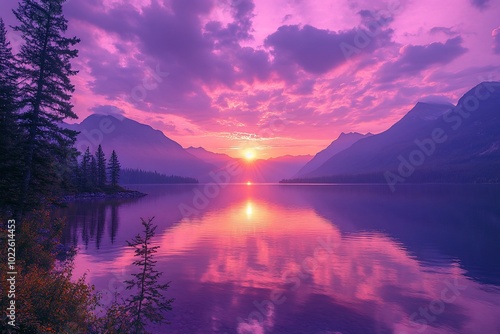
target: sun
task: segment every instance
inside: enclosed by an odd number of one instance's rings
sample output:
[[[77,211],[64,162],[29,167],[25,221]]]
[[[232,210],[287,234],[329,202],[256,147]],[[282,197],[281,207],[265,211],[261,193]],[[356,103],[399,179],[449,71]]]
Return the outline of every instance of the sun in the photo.
[[[255,159],[256,158],[256,154],[254,150],[250,149],[247,149],[244,153],[244,157],[247,161],[251,161]]]

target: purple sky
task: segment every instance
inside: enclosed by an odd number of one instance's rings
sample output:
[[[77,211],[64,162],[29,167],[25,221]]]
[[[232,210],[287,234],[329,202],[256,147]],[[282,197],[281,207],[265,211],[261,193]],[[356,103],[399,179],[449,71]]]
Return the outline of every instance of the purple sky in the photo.
[[[69,0],[65,6],[71,34],[81,38],[79,57],[74,66],[81,71],[74,79],[77,90],[74,96],[75,110],[81,119],[93,112],[118,113],[153,126],[184,146],[203,146],[210,150],[238,156],[247,148],[254,148],[260,158],[288,154],[313,154],[326,146],[342,132],[381,132],[395,122],[419,100],[455,103],[458,98],[475,84],[485,80],[500,80],[500,0],[410,0],[406,1],[344,0],[169,0],[162,1]],[[17,1],[4,0],[1,15],[8,24],[15,24],[10,8],[15,8]],[[15,46],[19,44],[19,38],[9,31],[9,37]]]

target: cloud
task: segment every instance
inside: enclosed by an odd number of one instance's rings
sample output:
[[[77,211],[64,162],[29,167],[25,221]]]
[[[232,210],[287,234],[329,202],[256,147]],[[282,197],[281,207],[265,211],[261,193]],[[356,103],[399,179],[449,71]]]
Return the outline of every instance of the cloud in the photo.
[[[171,121],[167,122],[157,119],[155,120],[151,120],[148,122],[148,126],[149,125],[156,129],[161,129],[165,132],[172,133],[178,133],[178,131],[177,127],[174,122]],[[192,134],[193,131],[190,130]]]
[[[469,89],[474,86],[483,81],[496,81],[500,80],[500,66],[496,65],[488,65],[484,66],[474,66],[465,68],[459,71],[450,71],[436,70],[428,77],[428,81],[439,84],[439,93],[458,92],[463,94],[466,89]]]
[[[106,115],[117,116],[121,117],[125,114],[123,110],[115,106],[111,105],[98,105],[90,109],[96,114]]]
[[[390,24],[390,23],[394,21],[393,13],[388,12],[384,13],[383,11],[379,12],[374,11],[366,9],[358,11],[358,15],[360,15],[363,25],[372,31],[375,31],[376,29],[380,29],[380,27],[386,26]]]
[[[230,7],[232,18],[233,16],[233,21],[224,26],[221,22],[213,21],[208,22],[205,27],[206,36],[212,39],[216,42],[216,48],[221,48],[225,46],[233,46],[241,41],[253,39],[252,32],[253,30],[252,25],[253,13],[255,6],[252,0],[231,0]]]
[[[173,0],[164,5],[154,1],[138,9],[127,3],[114,3],[103,11],[98,0],[91,0],[87,2],[72,2],[68,4],[67,15],[82,25],[89,35],[79,48],[88,58],[86,64],[93,79],[89,84],[93,92],[112,100],[119,98],[125,99],[139,109],[154,112],[166,112],[197,120],[202,119],[206,120],[215,116],[217,111],[212,108],[210,98],[207,93],[207,88],[222,86],[233,88],[241,81],[250,82],[267,79],[271,71],[267,52],[247,47],[241,47],[240,42],[252,39],[252,23],[254,7],[253,0],[231,0],[227,5],[230,13],[229,22],[225,23],[206,20],[213,9],[214,0]],[[159,77],[151,69],[159,68],[169,76]],[[134,98],[133,91],[141,91],[141,98]],[[105,35],[102,43],[96,42],[98,35]]]
[[[500,27],[498,27],[492,31],[493,45],[493,52],[496,54],[500,54]]]
[[[105,95],[107,98],[112,99],[117,98],[123,95],[130,95],[134,86],[134,83],[142,82],[143,68],[139,62],[129,62],[126,66],[120,65],[119,56],[118,54],[111,53],[102,49],[96,49],[91,53],[93,57],[89,59],[87,63],[90,69],[90,73],[94,79],[90,82],[90,86],[93,92],[98,94]]]
[[[434,27],[428,31],[432,35],[442,33],[448,36],[454,36],[458,35],[458,32],[454,31],[453,28],[445,27],[437,26],[439,27]]]
[[[491,0],[470,0],[472,5],[480,9],[484,9],[488,7],[490,3]]]
[[[468,50],[462,46],[463,40],[460,36],[448,40],[444,43],[437,42],[426,45],[407,45],[401,49],[399,58],[393,62],[388,62],[382,65],[377,75],[379,82],[389,82],[407,76],[412,76],[417,74],[424,70],[436,65],[444,65],[454,60]]]
[[[295,95],[308,95],[312,94],[314,90],[314,86],[316,82],[314,79],[308,79],[310,80],[305,80],[301,82],[297,85],[293,87],[291,93]]]
[[[356,28],[349,30],[337,32],[321,29],[308,25],[301,27],[297,25],[287,25],[279,27],[276,32],[267,37],[264,45],[272,49],[271,53],[274,57],[274,64],[276,68],[288,71],[293,71],[293,66],[297,65],[307,72],[315,74],[323,74],[345,63],[350,57],[364,53],[370,53],[382,44],[389,42],[392,31],[387,30],[380,33],[373,33],[363,28]]]
[[[285,23],[294,17],[293,16],[292,14],[288,14],[284,16],[282,20],[282,23]]]

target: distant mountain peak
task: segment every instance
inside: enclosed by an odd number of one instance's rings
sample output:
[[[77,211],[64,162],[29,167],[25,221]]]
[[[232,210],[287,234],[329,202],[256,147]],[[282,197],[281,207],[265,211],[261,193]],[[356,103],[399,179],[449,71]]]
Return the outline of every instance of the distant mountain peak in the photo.
[[[355,137],[364,136],[360,133],[356,132],[341,132],[341,133],[338,137],[337,139],[345,138],[350,137]]]
[[[454,105],[450,103],[431,102],[419,101],[418,101],[415,106],[416,107],[423,107],[436,106],[453,107]]]
[[[121,116],[108,114],[104,114],[95,113],[91,114],[86,118],[83,121],[99,120],[105,118],[109,118],[113,120],[114,121],[122,121],[127,118],[123,116]]]
[[[365,135],[357,132],[342,132],[337,139],[333,141],[330,145],[323,150],[319,152],[306,164],[300,169],[297,175],[303,175],[308,173],[314,170],[320,166],[330,158],[336,154],[346,149],[361,139],[368,137],[372,135],[370,132]]]
[[[466,92],[459,100],[456,107],[447,103],[419,102],[399,121],[382,133],[362,140],[332,157],[315,170],[299,177],[325,177],[329,180],[346,180],[346,176],[353,177],[348,180],[361,180],[371,182],[388,182],[386,171],[394,172],[404,180],[409,177],[418,182],[499,182],[500,148],[500,135],[498,131],[500,120],[498,112],[500,104],[500,82],[487,82],[478,85]],[[428,143],[437,129],[445,135],[443,141],[434,141],[432,151],[423,148],[422,143]],[[408,162],[416,176],[402,176],[402,164]],[[420,163],[412,162],[415,152],[419,153],[423,158]]]
[[[189,146],[189,147],[185,149],[190,150],[196,150],[209,152],[206,149],[200,146],[199,147]]]
[[[454,105],[450,104],[445,104],[422,102],[418,102],[407,114],[404,118],[411,118],[413,119],[418,118],[424,120],[434,120],[438,118],[454,107]]]
[[[192,153],[196,152],[202,154],[207,154],[221,156],[225,156],[230,157],[226,154],[222,153],[218,153],[210,151],[201,146],[198,147],[190,146],[184,150]]]
[[[474,96],[480,100],[485,100],[483,99],[491,100],[492,96],[498,98],[500,95],[500,82],[493,81],[489,82],[483,82],[477,85],[461,97],[457,105],[464,104],[466,99],[470,98],[470,96]]]

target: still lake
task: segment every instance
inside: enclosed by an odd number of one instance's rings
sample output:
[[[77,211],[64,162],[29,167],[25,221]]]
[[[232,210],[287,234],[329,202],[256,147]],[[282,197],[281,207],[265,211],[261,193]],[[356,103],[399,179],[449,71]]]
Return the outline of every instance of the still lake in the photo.
[[[151,328],[154,333],[255,333],[309,333],[313,334],[382,333],[500,333],[500,186],[461,186],[445,185],[401,186],[393,193],[385,186],[341,185],[228,185],[218,191],[209,188],[210,199],[201,198],[205,186],[146,185],[129,187],[149,194],[143,198],[72,203],[60,213],[68,218],[63,242],[80,248],[75,260],[75,276],[87,273],[87,278],[103,295],[103,305],[109,303],[115,292],[124,292],[123,282],[135,269],[131,264],[134,259],[133,252],[125,243],[142,230],[140,219],[154,216],[158,227],[154,243],[161,247],[156,256],[158,269],[164,272],[163,281],[172,281],[167,297],[176,299],[167,317],[171,324]]]

